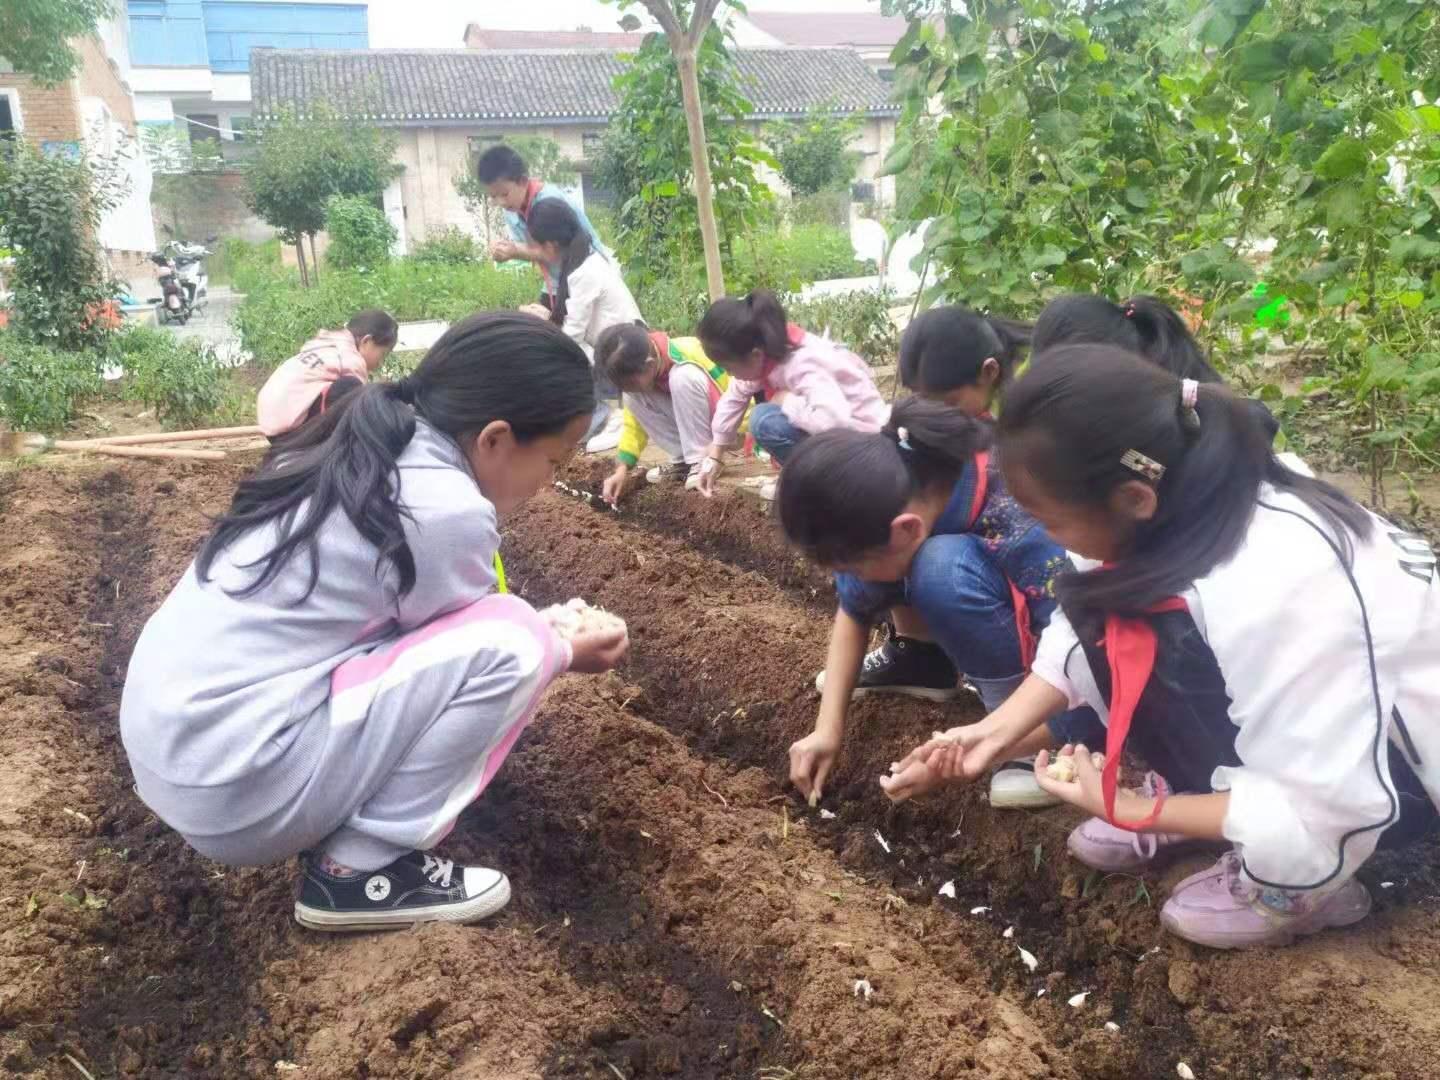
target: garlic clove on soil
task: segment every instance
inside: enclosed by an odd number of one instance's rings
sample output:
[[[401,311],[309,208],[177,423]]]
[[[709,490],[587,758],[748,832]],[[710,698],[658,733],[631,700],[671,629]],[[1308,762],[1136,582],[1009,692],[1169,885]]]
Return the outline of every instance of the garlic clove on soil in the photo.
[[[1104,1030],[1110,1033],[1118,1033],[1120,1030],[1120,1026],[1113,1021],[1107,1021],[1104,1025]]]
[[[1013,939],[1014,935],[1014,927],[1010,926],[1002,933],[1002,937],[1007,940]]]
[[[1182,1062],[1177,1064],[1176,1071],[1181,1080],[1197,1080],[1193,1071],[1186,1063]]]
[[[956,891],[955,882],[952,880],[944,883],[938,891],[938,895],[954,900],[956,897]]]
[[[1073,1008],[1079,1008],[1083,1007],[1090,991],[1081,991],[1068,999],[1068,1004]]]
[[[1034,972],[1038,966],[1038,959],[1026,949],[1017,946],[1020,958],[1025,965],[1028,971]]]
[[[864,978],[855,980],[853,990],[853,996],[862,998],[866,1001],[870,1000],[874,992],[873,986]]]

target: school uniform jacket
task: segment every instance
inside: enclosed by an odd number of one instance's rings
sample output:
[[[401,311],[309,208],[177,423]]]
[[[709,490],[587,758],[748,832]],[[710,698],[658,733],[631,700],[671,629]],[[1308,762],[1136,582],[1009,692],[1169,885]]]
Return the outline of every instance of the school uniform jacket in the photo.
[[[594,251],[571,272],[568,280],[569,290],[563,327],[565,333],[580,345],[588,357],[593,358],[593,350],[601,334],[613,325],[642,323],[641,313],[616,264],[605,255]]]
[[[730,384],[730,375],[709,359],[697,337],[670,337],[661,331],[651,332],[650,337],[675,366],[689,365],[703,372],[708,380],[709,402],[712,415],[721,396]],[[624,408],[622,432],[617,451],[617,461],[633,468],[638,463],[640,455],[648,445],[649,435],[628,405]]]
[[[1290,889],[1327,888],[1339,884],[1370,856],[1381,833],[1398,819],[1399,802],[1390,766],[1397,752],[1434,802],[1440,805],[1440,595],[1433,554],[1425,542],[1376,517],[1368,540],[1353,539],[1353,563],[1347,569],[1338,546],[1316,514],[1300,499],[1264,484],[1245,541],[1233,558],[1193,583],[1180,597],[1188,608],[1151,617],[1182,620],[1181,633],[1161,635],[1161,654],[1136,710],[1129,743],[1179,790],[1230,792],[1225,838],[1241,847],[1248,875],[1262,885]],[[1042,637],[1033,672],[1065,695],[1070,706],[1091,705],[1107,723],[1110,674],[1101,643],[1080,640],[1063,612],[1058,610]],[[1196,762],[1222,762],[1207,774]]]

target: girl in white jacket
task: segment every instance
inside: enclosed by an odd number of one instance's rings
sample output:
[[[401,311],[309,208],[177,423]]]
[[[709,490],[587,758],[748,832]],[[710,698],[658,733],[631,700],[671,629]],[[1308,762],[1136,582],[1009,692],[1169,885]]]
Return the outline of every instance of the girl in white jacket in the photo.
[[[596,248],[572,207],[564,199],[549,199],[535,203],[528,219],[529,234],[539,254],[560,270],[549,318],[583,349],[594,364],[594,350],[602,334],[613,326],[643,323],[639,309],[617,264]],[[615,449],[619,443],[623,424],[621,412],[611,405],[621,394],[601,369],[594,369],[598,402],[586,443],[586,452],[599,453]]]
[[[1042,735],[1047,717],[1084,702],[1108,724],[1104,758],[1083,746],[1062,750],[1055,777],[1043,752],[1036,762],[1037,783],[1134,837],[1142,855],[1187,841],[1227,842],[1232,847],[1214,867],[1178,883],[1162,911],[1163,925],[1185,939],[1220,948],[1284,944],[1303,934],[1356,922],[1370,910],[1370,896],[1353,875],[1379,845],[1398,845],[1434,828],[1440,789],[1440,607],[1433,554],[1424,541],[1369,513],[1334,489],[1281,465],[1252,409],[1218,385],[1184,381],[1113,347],[1089,344],[1042,353],[1008,395],[999,425],[999,448],[1009,489],[1059,543],[1092,563],[1058,582],[1061,610],[1044,633],[1030,677],[1007,702],[979,724],[953,729],[912,752],[881,784],[894,799],[909,797],[948,779],[968,779]],[[1170,782],[1132,793],[1116,787],[1122,748],[1127,745]],[[1092,864],[1105,864],[1104,835],[1080,825],[1070,850]]]

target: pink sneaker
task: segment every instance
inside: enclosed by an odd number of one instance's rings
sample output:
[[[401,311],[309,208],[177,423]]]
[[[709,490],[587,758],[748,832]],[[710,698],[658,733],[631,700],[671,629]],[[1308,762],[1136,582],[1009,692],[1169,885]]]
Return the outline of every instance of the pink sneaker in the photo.
[[[1161,911],[1161,924],[1174,935],[1195,943],[1219,949],[1279,946],[1328,928],[1349,926],[1363,919],[1371,911],[1371,896],[1360,882],[1352,877],[1337,889],[1317,897],[1311,893],[1263,888],[1243,880],[1240,855],[1232,850],[1211,867],[1178,883]]]
[[[1072,830],[1067,841],[1067,848],[1076,859],[1093,869],[1108,873],[1137,871],[1152,864],[1162,857],[1170,857],[1195,846],[1197,842],[1180,834],[1160,832],[1135,832],[1118,828],[1099,817],[1091,817]],[[1166,782],[1153,771],[1146,775],[1142,790],[1148,796],[1153,797],[1166,788]]]

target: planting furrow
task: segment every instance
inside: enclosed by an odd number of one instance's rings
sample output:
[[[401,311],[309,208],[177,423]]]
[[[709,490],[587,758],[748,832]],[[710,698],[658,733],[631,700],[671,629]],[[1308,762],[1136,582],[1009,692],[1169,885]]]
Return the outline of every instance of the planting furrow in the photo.
[[[643,1000],[648,985],[659,988],[660,1006],[680,1033],[578,1017],[572,1044],[558,1049],[549,1076],[591,1076],[603,1060],[629,1076],[727,1077],[753,1074],[761,1064],[816,1080],[858,1077],[1066,1077],[1075,1075],[1021,1011],[989,994],[967,952],[923,914],[843,869],[755,769],[737,773],[696,756],[681,737],[630,711],[636,689],[619,681],[575,678],[550,691],[537,732],[512,755],[503,777],[456,832],[477,853],[493,847],[515,879],[518,904],[555,926],[579,978],[622,979]],[[590,889],[611,880],[628,900],[618,911],[596,910]]]

